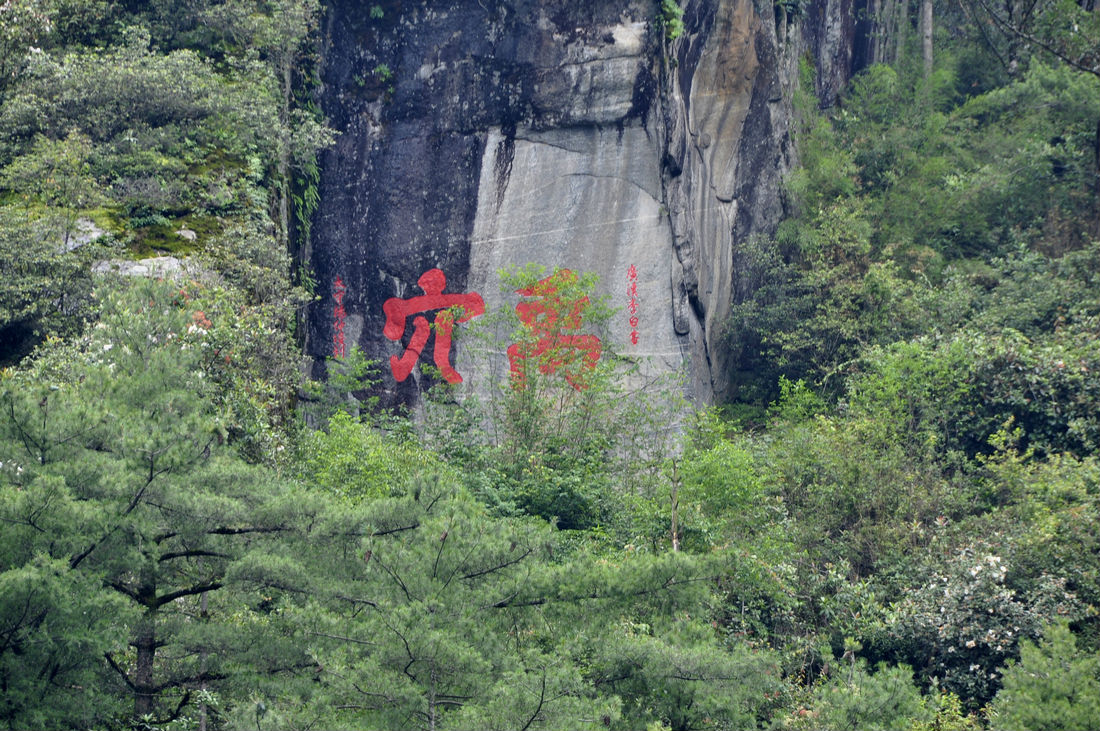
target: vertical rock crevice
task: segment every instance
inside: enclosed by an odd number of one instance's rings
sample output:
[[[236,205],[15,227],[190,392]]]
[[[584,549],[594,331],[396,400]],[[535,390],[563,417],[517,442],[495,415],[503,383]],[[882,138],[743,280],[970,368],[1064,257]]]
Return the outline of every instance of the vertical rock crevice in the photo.
[[[754,295],[740,251],[751,237],[772,238],[785,213],[784,177],[797,161],[791,134],[794,113],[792,105],[800,58],[809,57],[817,70],[815,91],[822,107],[832,105],[853,71],[853,46],[856,41],[856,14],[852,6],[865,0],[825,0],[790,8],[763,0],[685,0],[685,33],[666,47],[662,107],[665,150],[662,159],[663,190],[671,224],[676,263],[673,268],[672,303],[676,332],[689,337],[694,392],[719,401],[735,397],[733,375],[737,368],[727,346],[731,306]]]
[[[685,9],[686,33],[671,45],[664,107],[666,149],[663,179],[677,262],[672,283],[676,331],[690,336],[695,391],[719,400],[732,396],[729,375],[733,366],[725,343],[731,304],[738,286],[737,249],[750,235],[772,235],[783,214],[782,179],[791,164],[789,138],[791,65],[797,62],[798,46],[780,46],[773,6],[758,7],[750,0],[691,0]]]

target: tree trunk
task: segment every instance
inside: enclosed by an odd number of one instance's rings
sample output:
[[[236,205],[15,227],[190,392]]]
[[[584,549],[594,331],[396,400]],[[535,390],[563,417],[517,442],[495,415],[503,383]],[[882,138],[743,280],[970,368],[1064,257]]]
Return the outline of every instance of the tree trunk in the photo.
[[[1100,240],[1100,120],[1097,121],[1096,132],[1094,142],[1095,149],[1096,187],[1096,223],[1095,236]]]
[[[922,38],[922,51],[924,78],[927,79],[931,76],[933,69],[933,11],[932,0],[922,0],[920,21]]]
[[[141,577],[135,597],[137,601],[145,610],[135,629],[132,644],[136,653],[132,687],[134,694],[134,721],[153,713],[155,709],[155,699],[154,668],[156,653],[157,586],[151,569],[144,567],[140,573]]]
[[[436,731],[437,721],[436,684],[436,672],[433,664],[429,677],[428,714],[428,731]]]
[[[897,0],[880,0],[876,0],[875,33],[875,45],[874,62],[881,64],[890,62],[888,45],[893,35],[891,29],[894,16],[894,6]]]
[[[207,707],[204,700],[199,707],[199,731],[207,731]],[[208,596],[207,592],[203,592],[201,596],[200,611],[200,617],[203,622],[208,621]],[[204,648],[200,655],[200,673],[205,674],[207,653]],[[207,687],[205,678],[201,682],[200,689],[205,691]]]
[[[279,218],[282,240],[282,251],[289,251],[289,241],[290,237],[289,216],[290,141],[290,108],[292,92],[292,59],[285,59],[282,65],[282,79],[283,91],[282,107],[280,113],[280,134],[283,138],[280,142],[278,170],[279,182]]]
[[[680,483],[679,468],[678,463],[674,463],[671,484],[671,544],[673,553],[679,551],[680,546],[679,537],[678,514],[678,491]]]
[[[892,52],[890,62],[894,67],[897,67],[901,59],[906,46],[906,42],[907,32],[909,28],[908,3],[900,0],[894,3],[895,16],[892,23],[893,27]]]
[[[866,64],[869,66],[880,62],[882,54],[881,47],[881,36],[883,32],[882,11],[882,0],[872,0],[871,13],[871,24],[870,55]]]
[[[150,611],[145,614],[137,628],[133,642],[136,653],[136,661],[133,682],[135,696],[134,701],[134,716],[136,720],[153,713],[154,707],[154,663],[156,650],[155,627],[155,612]]]

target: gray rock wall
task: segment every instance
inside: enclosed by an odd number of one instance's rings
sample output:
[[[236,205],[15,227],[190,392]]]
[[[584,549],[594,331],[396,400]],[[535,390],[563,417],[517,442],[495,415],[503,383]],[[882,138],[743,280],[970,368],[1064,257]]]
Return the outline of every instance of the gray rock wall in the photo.
[[[600,275],[600,287],[612,306],[622,309],[609,322],[606,346],[638,360],[644,375],[674,371],[684,365],[688,355],[685,340],[674,331],[670,298],[672,240],[668,216],[663,209],[659,157],[653,131],[634,123],[620,128],[589,125],[541,131],[520,129],[511,138],[496,130],[490,131],[483,164],[478,207],[471,244],[470,286],[483,294],[490,309],[513,307],[518,299],[512,292],[501,292],[497,271],[529,262],[543,266],[549,273],[556,266]],[[637,328],[630,324],[628,285],[632,270],[636,286]],[[638,333],[637,343],[630,337],[632,330]]]
[[[685,33],[671,44],[660,36],[653,0],[426,0],[378,2],[382,17],[357,0],[330,0],[324,35],[321,100],[323,110],[341,137],[322,160],[321,202],[314,220],[310,259],[320,297],[309,313],[306,346],[320,370],[340,339],[384,363],[403,353],[414,332],[412,317],[398,342],[386,337],[383,305],[388,299],[422,296],[417,280],[434,267],[446,274],[446,293],[479,293],[489,311],[515,306],[518,296],[500,291],[497,269],[531,263],[597,273],[612,305],[626,308],[629,267],[637,272],[638,325],[633,328],[625,310],[612,320],[607,336],[618,351],[638,357],[651,374],[686,369],[691,397],[702,403],[729,396],[731,368],[723,337],[731,301],[747,295],[738,274],[738,244],[752,234],[771,234],[783,214],[782,177],[791,164],[789,99],[797,58],[807,47],[820,58],[837,56],[831,35],[776,16],[771,0],[685,0]],[[382,389],[385,403],[414,402],[426,383],[418,370],[400,384],[386,370]],[[451,350],[456,369],[476,388],[477,375],[461,350]],[[822,17],[844,17],[843,0],[827,0]],[[432,343],[427,345],[420,361],[432,365]]]

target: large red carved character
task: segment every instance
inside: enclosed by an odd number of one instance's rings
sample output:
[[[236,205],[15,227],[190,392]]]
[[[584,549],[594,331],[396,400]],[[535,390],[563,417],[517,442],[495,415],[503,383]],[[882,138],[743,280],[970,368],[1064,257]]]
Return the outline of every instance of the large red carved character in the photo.
[[[533,337],[531,341],[509,345],[507,351],[513,383],[517,388],[522,388],[526,382],[525,367],[527,359],[535,358],[540,372],[549,375],[561,370],[568,383],[578,390],[586,387],[585,372],[594,369],[602,352],[602,343],[597,336],[574,334],[580,329],[583,311],[590,305],[587,295],[576,299],[565,299],[558,293],[561,288],[577,283],[577,275],[571,271],[563,269],[527,288],[516,290],[522,296],[539,298],[535,301],[519,303],[516,307],[517,316]]]
[[[456,294],[443,294],[446,284],[446,277],[440,269],[434,268],[422,274],[417,283],[426,294],[407,299],[389,298],[382,306],[387,319],[383,332],[389,340],[400,341],[405,332],[407,320],[411,315],[417,315],[413,321],[413,332],[406,350],[400,358],[396,356],[390,356],[391,370],[396,380],[401,383],[407,378],[418,361],[433,329],[426,318],[418,314],[433,311],[439,311],[434,320],[435,340],[433,352],[434,362],[445,380],[453,384],[461,382],[463,378],[449,363],[453,327],[456,322],[465,322],[485,312],[484,301],[478,293]],[[462,315],[456,320],[449,308],[462,307]]]

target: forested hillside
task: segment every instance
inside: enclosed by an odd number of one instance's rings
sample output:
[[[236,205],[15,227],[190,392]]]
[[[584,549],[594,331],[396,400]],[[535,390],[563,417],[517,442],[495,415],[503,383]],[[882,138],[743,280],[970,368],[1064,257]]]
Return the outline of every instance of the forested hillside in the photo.
[[[594,328],[620,313],[593,294],[593,278],[520,266],[500,274],[502,290],[536,292],[552,280],[561,324],[541,340],[520,313],[491,313],[461,335],[472,358],[513,346],[529,362],[477,397],[442,378],[418,414],[380,410],[372,385],[383,371],[353,348],[329,364],[326,383],[303,381],[298,332],[315,284],[299,258],[317,202],[317,155],[334,140],[313,100],[322,8],[318,0],[109,2],[105,0],[9,0],[0,5],[0,617],[0,725],[10,728],[261,729],[1092,729],[1100,727],[1100,114],[1100,12],[1090,0],[998,8],[979,0],[877,4],[883,41],[834,103],[822,108],[811,62],[802,63],[795,141],[800,164],[782,190],[788,213],[777,234],[739,243],[743,271],[726,334],[736,398],[705,410],[684,402],[678,382],[639,384],[634,362],[607,347],[590,362],[572,319]],[[654,2],[652,33],[675,34],[680,7]],[[766,11],[797,24],[805,4],[785,1]]]

